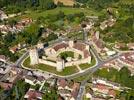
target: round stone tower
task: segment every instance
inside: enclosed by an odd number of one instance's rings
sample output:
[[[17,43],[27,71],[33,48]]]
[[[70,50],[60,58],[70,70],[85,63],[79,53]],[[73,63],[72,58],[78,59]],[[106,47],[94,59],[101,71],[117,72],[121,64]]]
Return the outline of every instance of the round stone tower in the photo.
[[[59,57],[58,57],[57,61],[57,65],[56,70],[59,72],[63,71],[63,70],[65,66],[64,60]]]
[[[34,65],[39,63],[39,57],[38,53],[37,48],[34,48],[29,50],[30,62],[31,65]]]
[[[74,45],[74,41],[70,40],[68,43],[70,48],[72,48]]]

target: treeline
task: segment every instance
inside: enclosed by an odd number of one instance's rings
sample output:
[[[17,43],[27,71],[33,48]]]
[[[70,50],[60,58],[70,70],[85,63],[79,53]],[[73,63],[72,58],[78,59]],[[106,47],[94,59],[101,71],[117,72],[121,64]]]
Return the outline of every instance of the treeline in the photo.
[[[77,23],[81,22],[84,18],[85,17],[84,13],[78,13],[65,15],[64,12],[61,11],[55,14],[45,16],[47,17],[40,16],[42,17],[37,18],[36,22],[32,24],[28,27],[27,27],[21,32],[17,34],[13,33],[9,33],[7,34],[3,37],[2,38],[2,33],[0,33],[0,48],[1,46],[0,50],[0,54],[6,55],[11,58],[10,59],[10,60],[15,61],[19,58],[18,57],[16,53],[14,54],[13,54],[9,51],[9,47],[13,47],[14,45],[23,44],[31,45],[35,45],[40,41],[45,43],[49,43],[47,42],[54,40],[58,38],[57,34],[51,33],[46,37],[42,37],[43,34],[45,34],[47,28],[48,28],[52,30],[62,29],[63,28],[64,30],[64,26],[66,22],[77,22]],[[17,22],[13,19],[14,20],[10,21],[10,25],[13,25]],[[44,27],[40,27],[41,25],[46,26]]]
[[[24,11],[28,9],[33,9],[34,10],[38,9],[47,10],[55,8],[56,6],[53,1],[54,0],[0,0],[0,8],[4,8],[3,7],[6,9],[4,10],[8,12],[6,13],[16,13]]]
[[[119,83],[123,86],[129,87],[133,89],[134,89],[134,75],[131,75],[131,73],[128,69],[127,67],[124,67],[119,70],[119,71],[113,68],[107,69],[106,68],[100,69],[95,72],[94,76],[106,78],[107,80]]]
[[[30,87],[30,84],[24,82],[26,81],[22,80],[19,80],[15,83],[14,83],[13,87],[9,90],[8,91],[3,89],[4,88],[1,88],[0,95],[0,100],[24,100],[24,96]]]
[[[102,9],[106,8],[110,6],[112,7],[112,6],[116,7],[120,5],[121,6],[133,7],[134,3],[132,0],[76,0],[77,2],[85,4],[87,6],[97,9]]]
[[[118,21],[113,27],[105,29],[107,30],[104,30],[103,34],[104,33],[108,35],[104,35],[103,40],[107,42],[112,42],[113,44],[116,40],[116,42],[125,43],[131,43],[132,42],[133,44],[134,40],[134,17],[130,16],[129,17],[124,20],[125,19],[121,20],[118,20]],[[110,32],[109,31],[113,34],[111,35],[106,33]]]
[[[117,94],[116,95],[116,99],[125,100],[134,100],[134,75],[131,75],[131,73],[128,69],[127,67],[124,67],[119,70],[119,71],[113,68],[108,68],[110,69],[105,68],[97,70],[94,74],[95,77],[100,77],[105,78],[110,81],[119,83],[119,85],[120,83],[122,87],[123,86],[131,88],[132,89],[125,89],[119,93]]]
[[[67,14],[67,16],[64,12],[60,11],[58,13],[54,14],[49,14],[45,17],[41,16],[42,17],[37,18],[37,22],[38,24],[42,24],[47,26],[47,28],[54,30],[54,31],[58,29],[64,30],[64,26],[69,25],[69,24],[74,22],[75,23],[80,24],[85,18],[85,16],[83,12],[71,14]]]

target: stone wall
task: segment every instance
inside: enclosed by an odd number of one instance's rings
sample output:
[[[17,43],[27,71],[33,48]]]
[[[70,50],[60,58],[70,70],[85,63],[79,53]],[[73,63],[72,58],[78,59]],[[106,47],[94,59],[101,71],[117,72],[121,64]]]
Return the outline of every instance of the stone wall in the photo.
[[[71,51],[75,53],[79,54],[83,57],[81,59],[77,59],[76,61],[65,62],[67,63],[62,64],[62,62],[56,62],[46,61],[45,59],[43,60],[44,59],[39,59],[39,63],[45,64],[48,65],[55,67],[60,70],[63,68],[64,70],[64,67],[72,66],[81,64],[85,63],[89,63],[90,65],[91,61],[91,56],[87,57],[89,58],[84,58],[84,52],[80,50],[78,50],[74,48],[73,47],[73,42],[71,41],[69,42],[70,46],[71,47],[63,48],[62,48],[57,51],[54,50],[53,47],[48,48],[44,49],[46,55],[52,57],[58,57],[59,54],[63,52],[70,51]],[[86,49],[87,50],[89,50],[89,46],[87,44]],[[60,66],[61,65],[63,66]]]
[[[78,61],[73,61],[67,62],[65,63],[65,67],[76,65],[78,65],[84,63],[89,63],[90,65],[91,61],[91,57],[87,57],[89,58],[82,59],[76,60]],[[59,67],[56,65],[58,64],[53,62],[40,59],[39,58],[39,63],[45,64],[48,65],[55,67]]]
[[[51,62],[52,61],[48,61],[41,59],[39,59],[39,63],[45,64],[48,65],[55,67],[57,67],[57,63]]]
[[[89,63],[90,65],[91,61],[91,57],[87,57],[89,58],[82,59],[75,61],[67,62],[65,63],[65,67],[76,65],[82,64],[85,63]]]
[[[33,65],[38,64],[39,63],[38,58],[39,58],[37,49],[35,48],[36,49],[31,49],[29,50],[30,60],[30,64]]]
[[[82,51],[72,48],[68,48],[70,47],[66,48],[65,50],[65,48],[58,50],[56,55],[58,56],[60,53],[68,51],[72,51],[72,52],[80,54],[82,57],[83,59],[84,57],[84,55]]]

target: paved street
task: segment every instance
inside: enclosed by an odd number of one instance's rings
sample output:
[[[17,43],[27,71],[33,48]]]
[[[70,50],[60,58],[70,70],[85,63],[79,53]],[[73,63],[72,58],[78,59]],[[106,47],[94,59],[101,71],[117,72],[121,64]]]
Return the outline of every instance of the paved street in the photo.
[[[15,65],[19,67],[20,67],[22,62],[29,54],[28,50],[27,52],[26,52],[16,61]]]

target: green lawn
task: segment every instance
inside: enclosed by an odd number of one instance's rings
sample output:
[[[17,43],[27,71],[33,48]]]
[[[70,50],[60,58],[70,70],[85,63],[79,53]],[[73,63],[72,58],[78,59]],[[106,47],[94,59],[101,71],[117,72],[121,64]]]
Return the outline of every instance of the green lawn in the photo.
[[[72,79],[77,82],[81,82],[86,79],[88,75],[87,74],[82,76]]]
[[[88,8],[82,9],[78,8],[64,7],[58,7],[56,8],[51,10],[41,11],[28,11],[28,13],[21,16],[20,17],[20,18],[25,17],[30,17],[34,19],[39,18],[37,17],[44,16],[45,17],[50,14],[55,14],[59,12],[60,11],[62,11],[66,14],[72,14],[82,12],[86,14],[87,15],[92,15],[96,16],[101,14],[101,13],[96,11],[92,9],[86,9]]]
[[[63,52],[59,54],[61,58],[66,59],[68,57],[74,58],[74,52],[70,51],[66,51],[64,52]]]
[[[66,75],[70,75],[79,71],[76,66],[71,66],[67,67],[61,72],[57,72],[55,67],[43,64],[40,64],[32,66],[30,64],[30,58],[29,57],[24,61],[23,65],[28,68],[36,69],[40,69],[40,70],[49,72],[59,75],[65,76]]]
[[[94,57],[92,57],[91,62],[91,64],[86,63],[82,64],[79,65],[79,67],[83,70],[93,66],[96,64],[96,61]]]
[[[89,78],[89,72],[87,75],[87,73],[83,75],[75,78],[73,80],[77,82],[81,82],[87,79],[88,77],[89,81],[92,76],[91,74]]]
[[[66,75],[70,75],[79,71],[76,66],[68,66],[70,67],[66,67],[62,72],[56,72],[56,74],[65,76]]]

